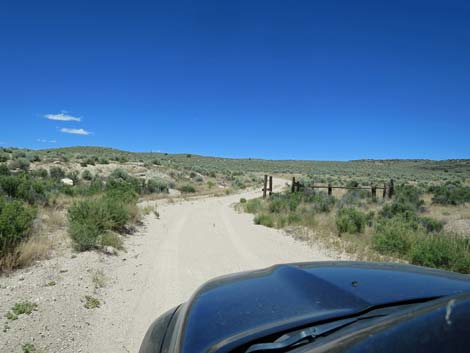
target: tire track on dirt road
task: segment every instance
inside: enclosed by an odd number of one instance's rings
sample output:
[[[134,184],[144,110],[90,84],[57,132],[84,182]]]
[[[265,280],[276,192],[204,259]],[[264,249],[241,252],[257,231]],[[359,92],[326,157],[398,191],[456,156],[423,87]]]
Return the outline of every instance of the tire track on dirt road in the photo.
[[[221,197],[211,197],[171,203],[159,204],[160,220],[149,214],[146,219],[146,229],[138,236],[132,237],[126,245],[129,251],[123,265],[110,270],[114,283],[107,288],[105,293],[106,303],[102,308],[96,311],[94,327],[87,349],[82,351],[108,353],[130,352],[137,353],[142,339],[151,322],[161,314],[172,307],[187,300],[197,287],[214,277],[230,273],[266,267],[279,263],[305,261],[318,261],[331,259],[320,249],[314,248],[284,235],[282,231],[254,225],[252,215],[237,212],[232,206],[242,197],[250,199],[259,195],[258,191],[250,191],[239,194]],[[275,184],[278,188],[284,181],[275,180]]]

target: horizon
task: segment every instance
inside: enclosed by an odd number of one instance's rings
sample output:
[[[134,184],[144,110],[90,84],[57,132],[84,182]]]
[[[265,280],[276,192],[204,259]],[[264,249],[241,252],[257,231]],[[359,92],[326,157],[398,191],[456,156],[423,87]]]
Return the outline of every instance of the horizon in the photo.
[[[363,158],[344,160],[309,159],[273,159],[254,156],[250,157],[227,157],[215,155],[206,155],[196,154],[189,152],[180,152],[150,151],[139,151],[125,150],[107,146],[75,145],[76,146],[41,148],[33,148],[9,146],[1,146],[0,148],[9,148],[14,149],[35,151],[40,152],[67,149],[91,148],[116,150],[116,152],[138,154],[149,154],[172,155],[191,155],[191,157],[198,157],[220,159],[238,160],[236,159],[247,160],[280,161],[309,162],[344,162],[377,161],[431,161],[435,162],[448,161],[470,161],[470,158],[457,158],[439,159],[417,158],[387,158],[383,159]]]
[[[0,57],[0,96],[3,100],[0,106],[0,147],[15,146],[32,149],[44,149],[83,146],[100,146],[128,151],[148,151],[242,159],[327,161],[382,160],[449,160],[470,158],[470,21],[470,5],[463,1],[390,3],[333,1],[323,4],[300,1],[288,4],[281,1],[242,1],[235,3],[177,1],[170,3],[145,1],[138,4],[127,1],[67,4],[57,1],[7,1],[0,3],[0,26],[4,52]]]

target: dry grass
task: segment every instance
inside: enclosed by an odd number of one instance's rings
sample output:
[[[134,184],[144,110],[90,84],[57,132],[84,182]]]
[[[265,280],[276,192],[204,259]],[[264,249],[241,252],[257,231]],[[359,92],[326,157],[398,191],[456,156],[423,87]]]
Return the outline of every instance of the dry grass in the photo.
[[[35,234],[26,241],[22,243],[11,253],[7,255],[0,260],[0,269],[4,271],[8,272],[16,268],[21,268],[29,266],[35,262],[49,258],[54,243],[45,235],[41,234]]]
[[[27,241],[19,246],[18,251],[18,256],[16,264],[16,267],[25,267],[30,265],[35,262],[40,260],[47,259],[50,255],[51,250],[53,246],[53,242],[45,235],[34,235]]]
[[[52,250],[64,242],[64,237],[63,235],[67,220],[65,210],[60,207],[48,207],[44,208],[39,208],[37,217],[35,221],[29,238],[17,246],[15,250],[0,260],[0,270],[8,272],[14,269],[27,267],[41,260],[47,259],[51,256]]]

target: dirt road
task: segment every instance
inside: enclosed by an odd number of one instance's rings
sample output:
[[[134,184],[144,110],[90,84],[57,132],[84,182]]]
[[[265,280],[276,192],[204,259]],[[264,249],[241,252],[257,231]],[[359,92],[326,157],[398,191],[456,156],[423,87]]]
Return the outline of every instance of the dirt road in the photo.
[[[61,255],[28,268],[0,277],[0,327],[4,329],[0,334],[0,352],[22,353],[24,344],[32,342],[39,351],[50,353],[137,353],[142,339],[151,322],[166,310],[188,299],[197,287],[213,277],[235,272],[266,267],[279,263],[329,259],[321,249],[312,247],[285,235],[280,231],[253,224],[253,215],[238,212],[232,207],[241,197],[252,198],[261,195],[258,190],[235,195],[194,199],[190,201],[158,201],[159,219],[152,213],[145,217],[145,226],[125,241],[126,251],[122,251],[116,256],[107,255],[102,252],[73,253],[70,248]],[[6,314],[17,302],[28,301],[37,304],[37,310],[28,315],[22,315],[16,320],[6,319]],[[88,295],[100,300],[100,307],[88,310],[84,304]],[[278,189],[284,182],[275,179],[275,185]]]
[[[146,329],[157,316],[172,307],[188,299],[194,290],[204,282],[216,276],[241,271],[270,266],[277,263],[313,260],[329,260],[319,249],[313,248],[284,235],[279,231],[252,224],[252,215],[239,213],[231,206],[242,197],[250,198],[260,194],[249,192],[244,194],[217,198],[209,198],[159,206],[160,219],[149,216],[146,229],[142,237],[136,238],[132,246],[136,254],[131,257],[136,266],[129,264],[116,269],[113,287],[106,294],[106,303],[97,313],[99,317],[94,335],[90,341],[89,352],[117,353],[122,352],[137,352]]]

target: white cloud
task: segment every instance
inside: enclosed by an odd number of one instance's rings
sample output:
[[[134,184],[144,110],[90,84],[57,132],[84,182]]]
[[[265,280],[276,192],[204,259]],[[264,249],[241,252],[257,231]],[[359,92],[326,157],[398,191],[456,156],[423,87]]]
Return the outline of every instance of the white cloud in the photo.
[[[60,121],[75,121],[79,122],[81,121],[81,117],[75,117],[71,115],[66,114],[63,112],[59,114],[48,114],[44,115],[44,118],[51,120]]]
[[[60,131],[64,133],[74,134],[79,135],[89,135],[92,133],[88,131],[81,128],[80,129],[66,128],[61,128]]]
[[[53,144],[57,142],[56,140],[50,140],[42,139],[38,139],[35,141],[42,143],[49,143]]]

